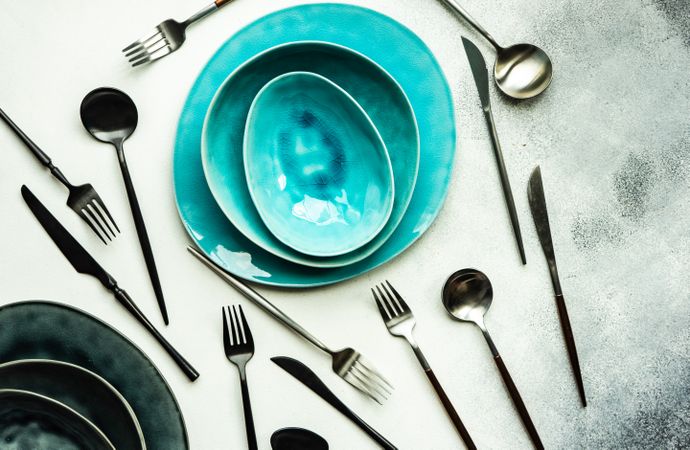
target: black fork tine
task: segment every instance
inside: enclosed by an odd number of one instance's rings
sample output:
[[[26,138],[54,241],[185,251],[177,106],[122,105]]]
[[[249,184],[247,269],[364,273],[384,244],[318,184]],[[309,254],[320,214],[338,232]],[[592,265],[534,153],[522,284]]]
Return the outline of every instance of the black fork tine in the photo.
[[[107,221],[104,216],[101,212],[99,207],[100,205],[94,198],[89,205],[96,214],[100,220],[98,222],[100,227],[103,228],[100,224],[105,225],[109,232],[112,237],[115,237],[115,234]],[[110,240],[110,235],[109,238]]]
[[[228,358],[230,355],[230,351],[232,344],[230,340],[230,336],[227,318],[226,317],[226,308],[222,306],[223,326],[223,336],[224,350]]]
[[[90,217],[84,211],[84,209],[77,211],[78,214],[88,225],[99,238],[103,243],[107,245],[107,242],[98,230],[92,221]],[[105,235],[111,240],[109,236]]]
[[[242,335],[236,311],[234,305],[233,305],[227,309],[231,310],[230,311],[231,329],[233,341],[233,345],[237,346],[243,343]]]
[[[120,234],[120,230],[116,223],[109,212],[107,208],[98,195],[94,194],[93,202],[98,206],[97,211],[99,215],[103,220],[106,224],[114,237],[115,234],[110,227],[108,223],[112,224],[116,231]],[[101,211],[106,215],[109,220],[106,220],[101,213]]]
[[[253,338],[247,321],[242,308],[240,304],[237,307],[239,311],[240,316],[245,339],[245,343],[249,345],[253,348]]]
[[[88,216],[93,224],[94,222],[102,232],[104,236],[108,238],[108,240],[112,241],[112,237],[108,233],[103,225],[102,221],[99,221],[97,216],[95,213],[96,211],[94,205],[88,204],[84,206],[83,210]]]

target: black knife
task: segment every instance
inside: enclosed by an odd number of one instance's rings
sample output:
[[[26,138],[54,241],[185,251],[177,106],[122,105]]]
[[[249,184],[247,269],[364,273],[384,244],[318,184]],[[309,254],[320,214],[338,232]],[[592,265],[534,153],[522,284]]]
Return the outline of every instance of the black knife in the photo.
[[[77,272],[94,276],[109,290],[113,293],[115,297],[158,341],[192,382],[199,377],[199,373],[191,366],[157,330],[141,311],[129,296],[126,291],[119,287],[115,279],[102,268],[96,261],[57,220],[26,186],[22,186],[21,191],[23,198],[36,218],[60,250]]]
[[[547,261],[555,296],[560,321],[571,365],[583,407],[587,405],[583,381],[573,334],[560,284],[550,228],[540,168],[538,165],[530,177],[528,187],[528,198],[531,211],[535,224],[538,236]]]
[[[507,172],[504,161],[500,144],[494,122],[489,95],[488,73],[485,61],[479,49],[470,41],[463,37],[462,39],[465,50],[478,91],[493,146],[494,152],[498,167],[501,183],[511,222],[521,259],[523,264],[526,264],[526,257],[519,224],[518,218]]]
[[[383,448],[389,450],[397,450],[397,448],[352,411],[340,400],[336,396],[318,377],[314,372],[301,362],[292,358],[281,356],[270,358],[276,364],[314,392],[341,413],[353,422]]]

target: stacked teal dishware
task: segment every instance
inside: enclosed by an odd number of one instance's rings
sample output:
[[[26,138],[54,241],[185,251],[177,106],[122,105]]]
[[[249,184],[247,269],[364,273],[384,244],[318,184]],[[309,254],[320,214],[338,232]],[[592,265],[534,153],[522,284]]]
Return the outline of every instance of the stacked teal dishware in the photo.
[[[450,90],[441,69],[426,45],[404,25],[369,9],[344,4],[316,4],[293,7],[265,16],[236,33],[212,57],[192,88],[180,118],[174,154],[174,185],[180,217],[197,247],[227,272],[251,281],[277,286],[306,287],[333,283],[362,274],[394,258],[412,244],[433,223],[446,195],[455,152],[455,123]],[[377,30],[373,35],[361,30]]]

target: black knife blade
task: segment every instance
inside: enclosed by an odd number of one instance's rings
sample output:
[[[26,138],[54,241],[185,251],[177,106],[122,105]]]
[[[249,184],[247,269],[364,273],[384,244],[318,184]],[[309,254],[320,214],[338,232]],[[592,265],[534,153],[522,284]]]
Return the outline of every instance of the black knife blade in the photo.
[[[91,275],[97,278],[104,286],[110,290],[116,285],[115,281],[73,237],[57,220],[28,188],[24,184],[21,189],[22,196],[32,212],[56,245],[71,264],[79,273]]]
[[[124,289],[119,287],[116,280],[101,267],[97,262],[59,222],[30,190],[24,184],[21,189],[21,194],[31,211],[56,245],[71,264],[79,273],[91,275],[98,279],[105,287],[113,293],[115,297],[158,341],[192,382],[200,375],[175,349],[158,331],[138,307]]]
[[[322,382],[314,372],[301,362],[292,358],[280,356],[270,358],[272,361],[295,378],[352,421],[383,448],[389,450],[397,450],[397,448],[352,411]]]
[[[538,165],[531,174],[528,186],[528,199],[538,236],[548,264],[561,326],[568,353],[571,366],[575,379],[582,406],[586,407],[587,403],[583,380],[573,333],[559,279],[549,222],[540,168]]]

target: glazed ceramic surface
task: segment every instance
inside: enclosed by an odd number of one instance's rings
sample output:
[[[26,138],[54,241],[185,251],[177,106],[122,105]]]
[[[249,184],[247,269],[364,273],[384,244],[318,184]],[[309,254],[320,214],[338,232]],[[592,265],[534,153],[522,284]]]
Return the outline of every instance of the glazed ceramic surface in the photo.
[[[113,446],[99,429],[85,418],[67,406],[53,399],[31,392],[19,390],[4,390],[0,391],[0,450],[39,450],[43,449],[58,450],[114,450]]]
[[[63,304],[44,301],[28,301],[8,304],[0,307],[0,363],[24,359],[49,359],[63,361],[80,366],[104,378],[128,401],[141,425],[148,449],[184,450],[189,449],[187,435],[180,409],[170,388],[160,373],[144,353],[124,336],[96,318],[84,312]]]
[[[249,25],[229,39],[212,58],[203,70],[192,88],[180,118],[174,156],[174,180],[177,204],[183,222],[194,242],[219,265],[237,276],[260,283],[275,285],[301,287],[329,284],[359,275],[389,261],[413,243],[433,223],[446,195],[455,151],[455,130],[452,100],[446,80],[438,64],[425,44],[407,28],[387,17],[365,8],[339,4],[312,4],[286,9],[264,17]],[[372,255],[356,264],[334,269],[317,269],[289,263],[263,250],[244,237],[228,221],[217,205],[206,184],[200,154],[201,132],[206,111],[214,95],[229,73],[255,54],[279,44],[299,40],[316,40],[329,41],[349,47],[375,60],[398,81],[405,91],[416,116],[420,137],[420,160],[417,184],[405,216],[389,239]],[[376,124],[376,116],[344,82],[327,73],[320,73],[346,89],[364,108]],[[307,67],[289,67],[288,70],[311,70]],[[376,33],[361,33],[362,29],[375,29]],[[389,145],[391,156],[396,151]],[[385,141],[382,127],[378,126]]]
[[[106,435],[115,448],[122,449],[141,450],[145,448],[144,439],[141,429],[132,409],[127,402],[105,379],[83,368],[65,362],[49,360],[19,360],[0,365],[0,389],[15,389],[33,392],[54,399],[73,409],[91,422]]]
[[[270,441],[272,450],[328,450],[329,446],[326,440],[312,431],[301,428],[292,427],[278,430],[272,434]]]
[[[360,261],[375,252],[392,234],[402,219],[413,193],[419,162],[419,142],[417,125],[411,105],[398,83],[378,65],[363,55],[341,46],[329,43],[299,41],[276,46],[254,56],[239,67],[227,78],[214,97],[206,117],[202,134],[202,160],[207,182],[221,209],[242,234],[264,249],[286,260],[313,267],[339,267]],[[368,113],[386,144],[394,174],[395,198],[390,218],[380,233],[368,244],[348,254],[332,257],[314,257],[297,252],[277,239],[264,224],[255,208],[247,186],[242,155],[245,124],[251,104],[262,87],[276,77],[295,70],[307,70],[324,76],[346,90]]]
[[[279,240],[298,251],[315,256],[335,256],[355,250],[368,242],[381,231],[391,214],[394,193],[392,169],[386,148],[376,128],[359,104],[340,87],[320,75],[304,72],[292,72],[276,78],[264,86],[251,105],[244,134],[244,167],[251,196],[264,223]]]

